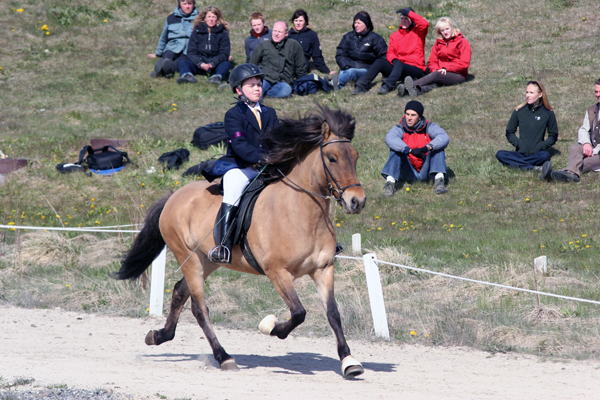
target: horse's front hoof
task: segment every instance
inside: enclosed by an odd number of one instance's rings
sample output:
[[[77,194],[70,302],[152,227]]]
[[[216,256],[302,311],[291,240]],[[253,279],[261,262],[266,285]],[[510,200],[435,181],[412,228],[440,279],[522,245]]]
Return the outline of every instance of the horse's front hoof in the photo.
[[[349,355],[342,360],[342,373],[345,379],[353,378],[360,375],[364,373],[364,370],[360,362],[357,361],[353,356]]]
[[[221,370],[226,371],[235,371],[239,370],[234,358],[230,358],[230,359],[224,361],[220,364]]]
[[[148,333],[145,338],[145,343],[150,346],[152,345],[156,345],[154,335],[156,331],[153,330],[149,332]]]
[[[270,335],[272,331],[277,323],[277,317],[274,315],[268,315],[260,322],[259,327],[260,332],[266,335]]]

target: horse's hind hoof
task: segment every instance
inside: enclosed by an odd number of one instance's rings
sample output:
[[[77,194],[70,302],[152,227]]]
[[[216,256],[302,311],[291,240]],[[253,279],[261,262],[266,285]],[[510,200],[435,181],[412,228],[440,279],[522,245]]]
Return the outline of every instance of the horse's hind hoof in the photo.
[[[221,370],[226,371],[235,371],[239,370],[234,358],[230,358],[222,362],[220,365]]]
[[[274,315],[268,315],[260,322],[259,327],[260,332],[266,335],[270,335],[277,323],[277,317]]]
[[[358,362],[351,354],[342,360],[342,373],[345,379],[353,378],[360,375],[364,373],[364,370],[360,362]]]
[[[145,343],[150,346],[152,345],[156,345],[155,339],[154,335],[156,331],[153,330],[149,332],[148,333],[145,338]]]

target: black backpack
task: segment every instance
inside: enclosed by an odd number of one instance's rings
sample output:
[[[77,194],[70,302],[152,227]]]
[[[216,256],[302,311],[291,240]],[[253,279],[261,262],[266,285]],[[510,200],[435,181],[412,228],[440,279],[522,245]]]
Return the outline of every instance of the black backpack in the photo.
[[[203,150],[206,150],[209,146],[218,144],[225,141],[229,139],[228,135],[225,131],[224,122],[216,122],[197,128],[194,133],[192,142],[191,142],[194,146],[199,147]]]
[[[110,170],[122,168],[127,163],[131,163],[127,153],[119,150],[110,145],[95,149],[88,145],[83,148],[80,152],[79,160],[77,164],[87,163],[88,168],[92,170]]]

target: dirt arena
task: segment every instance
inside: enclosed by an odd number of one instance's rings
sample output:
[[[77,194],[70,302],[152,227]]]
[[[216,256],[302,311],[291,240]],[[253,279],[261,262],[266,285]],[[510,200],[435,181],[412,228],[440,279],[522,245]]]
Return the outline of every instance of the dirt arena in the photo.
[[[217,335],[226,350],[235,358],[241,370],[233,372],[221,372],[199,327],[191,320],[183,320],[179,325],[175,340],[157,347],[145,346],[144,337],[148,331],[162,326],[164,318],[131,319],[53,310],[34,310],[0,306],[0,375],[4,384],[18,378],[35,378],[35,383],[26,390],[64,384],[79,389],[104,389],[138,398],[205,399],[367,399],[600,399],[600,361],[543,361],[536,357],[512,354],[493,354],[462,348],[425,347],[416,345],[395,345],[383,342],[349,341],[353,354],[364,365],[365,373],[356,380],[342,379],[333,337],[315,338],[291,336],[285,340],[265,336],[256,331],[217,329]]]

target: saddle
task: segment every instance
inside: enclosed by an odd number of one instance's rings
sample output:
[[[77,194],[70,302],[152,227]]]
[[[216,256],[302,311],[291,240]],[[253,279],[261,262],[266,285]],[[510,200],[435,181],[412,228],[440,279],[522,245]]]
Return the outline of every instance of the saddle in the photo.
[[[249,264],[260,274],[265,275],[264,271],[258,263],[253,255],[248,243],[247,237],[247,233],[251,225],[253,211],[256,201],[261,193],[268,184],[261,175],[257,179],[248,186],[240,201],[237,212],[225,237],[233,236],[233,245],[239,244],[243,254]],[[218,225],[216,220],[215,226]]]

